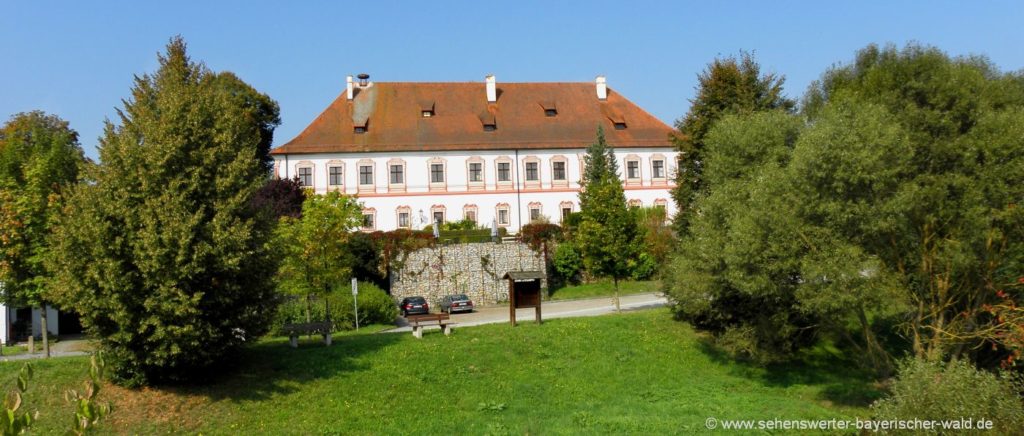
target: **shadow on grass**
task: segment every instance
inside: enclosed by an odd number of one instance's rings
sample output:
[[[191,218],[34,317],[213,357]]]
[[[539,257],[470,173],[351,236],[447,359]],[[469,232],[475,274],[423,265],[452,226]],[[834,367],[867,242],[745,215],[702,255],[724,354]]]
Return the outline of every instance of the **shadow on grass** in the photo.
[[[212,382],[170,386],[156,386],[159,390],[178,395],[206,397],[214,401],[226,400],[236,402],[265,400],[276,395],[285,395],[299,391],[309,382],[336,377],[342,374],[367,369],[365,365],[358,363],[359,357],[371,354],[400,340],[400,334],[348,334],[335,336],[332,345],[326,347],[320,337],[315,335],[313,339],[304,336],[300,339],[298,348],[291,348],[286,338],[268,338],[241,350],[235,358],[216,369],[207,378]]]
[[[803,352],[792,361],[761,366],[752,362],[737,360],[719,347],[708,337],[702,337],[698,342],[700,350],[717,363],[729,368],[735,374],[749,379],[756,380],[768,386],[785,388],[796,385],[821,386],[820,399],[839,405],[858,407],[866,407],[883,395],[876,385],[872,372],[861,367],[854,361],[827,345],[821,344]]]

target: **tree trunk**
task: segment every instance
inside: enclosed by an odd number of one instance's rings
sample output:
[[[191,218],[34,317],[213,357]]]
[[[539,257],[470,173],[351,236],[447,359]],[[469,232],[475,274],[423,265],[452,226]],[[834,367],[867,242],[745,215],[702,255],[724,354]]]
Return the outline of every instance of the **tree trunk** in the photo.
[[[618,284],[619,280],[617,277],[613,277],[614,289],[614,300],[616,311],[617,313],[621,313],[620,301],[619,296],[619,289]]]
[[[307,293],[307,299],[306,297],[307,302],[306,309],[306,321],[307,323],[311,323],[311,294]]]
[[[41,322],[41,329],[43,345],[44,353],[46,358],[50,358],[50,349],[48,339],[47,305],[45,303],[41,303],[41,314],[40,318]]]

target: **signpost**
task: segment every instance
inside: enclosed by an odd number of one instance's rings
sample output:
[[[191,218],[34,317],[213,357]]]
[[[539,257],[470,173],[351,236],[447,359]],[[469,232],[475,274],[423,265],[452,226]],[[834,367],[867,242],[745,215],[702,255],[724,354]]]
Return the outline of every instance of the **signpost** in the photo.
[[[352,292],[354,304],[355,322],[356,329],[358,332],[359,327],[358,304],[357,305],[358,286],[356,278],[352,278],[351,281]]]

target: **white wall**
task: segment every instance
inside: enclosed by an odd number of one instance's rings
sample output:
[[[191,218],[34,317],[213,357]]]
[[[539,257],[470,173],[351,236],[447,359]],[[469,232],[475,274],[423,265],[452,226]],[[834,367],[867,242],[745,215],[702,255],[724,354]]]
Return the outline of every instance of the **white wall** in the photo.
[[[585,152],[584,148],[521,150],[517,154],[515,150],[484,151],[475,152],[455,151],[385,153],[358,153],[275,155],[275,171],[280,178],[296,177],[299,167],[313,167],[313,187],[318,194],[328,191],[328,166],[343,165],[344,186],[339,190],[359,197],[365,208],[375,209],[377,230],[392,230],[398,227],[397,208],[408,205],[414,218],[414,228],[422,228],[431,221],[431,206],[444,205],[446,221],[462,220],[465,205],[477,205],[477,221],[488,226],[496,217],[498,203],[507,203],[510,207],[509,231],[516,232],[522,223],[529,223],[529,203],[540,203],[543,214],[556,224],[561,221],[561,203],[570,201],[574,212],[579,210],[578,192],[581,166]],[[673,180],[677,153],[670,147],[616,149],[620,175],[625,177],[627,158],[640,160],[641,179],[634,184],[626,183],[626,200],[639,200],[643,206],[653,206],[657,200],[665,204],[669,217],[676,211],[669,192]],[[388,185],[390,164],[398,159],[405,163],[405,192],[398,192]],[[429,164],[438,158],[446,165],[446,183],[441,190],[431,190]],[[372,163],[374,174],[373,192],[359,192],[358,167],[360,161]],[[475,158],[483,160],[484,182],[481,190],[470,190],[468,162]],[[498,186],[496,160],[508,157],[512,163],[512,183],[506,186]],[[567,184],[554,183],[552,179],[552,158],[564,157],[567,164]],[[526,182],[525,164],[531,158],[539,160],[540,183],[536,185]],[[664,161],[664,180],[652,180],[652,163],[655,159]],[[421,210],[427,222],[416,222]]]

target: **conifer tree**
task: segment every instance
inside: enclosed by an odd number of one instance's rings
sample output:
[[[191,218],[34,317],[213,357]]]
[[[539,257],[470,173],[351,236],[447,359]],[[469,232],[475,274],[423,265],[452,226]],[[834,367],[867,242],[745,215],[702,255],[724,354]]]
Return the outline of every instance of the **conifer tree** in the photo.
[[[155,74],[138,77],[116,125],[108,121],[99,148],[101,163],[95,170],[94,183],[79,185],[54,230],[48,266],[54,273],[54,299],[79,311],[84,327],[96,338],[110,360],[115,380],[128,385],[193,379],[246,342],[266,332],[276,302],[273,279],[277,265],[271,249],[273,215],[256,210],[251,199],[268,178],[265,164],[267,137],[277,120],[277,104],[228,73],[217,74],[188,58],[185,43],[180,37],[171,40]]]
[[[628,209],[622,183],[619,177],[614,151],[606,142],[603,129],[598,127],[596,142],[588,147],[587,154],[584,159],[585,167],[580,194],[582,220],[577,233],[577,240],[583,256],[584,265],[591,274],[610,276],[613,280],[615,291],[614,299],[616,310],[620,310],[618,282],[628,276],[639,251],[638,230],[634,216]]]

